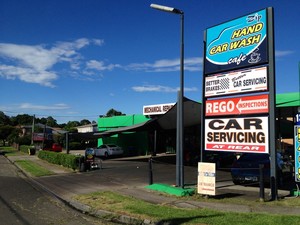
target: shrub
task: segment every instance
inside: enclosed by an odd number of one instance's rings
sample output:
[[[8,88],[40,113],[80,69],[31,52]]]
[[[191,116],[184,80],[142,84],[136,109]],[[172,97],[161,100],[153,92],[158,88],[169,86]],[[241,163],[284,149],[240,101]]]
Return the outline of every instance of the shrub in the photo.
[[[82,146],[80,142],[70,142],[69,145],[69,149],[73,150],[77,150],[82,149]]]
[[[27,149],[34,148],[36,147],[29,145],[21,145],[20,147],[20,151],[25,153],[29,153],[29,150]]]
[[[39,151],[38,153],[38,157],[41,159],[48,161],[50,163],[64,166],[65,167],[75,170],[79,168],[79,163],[78,165],[79,160],[79,156],[69,154],[52,152],[50,151]]]

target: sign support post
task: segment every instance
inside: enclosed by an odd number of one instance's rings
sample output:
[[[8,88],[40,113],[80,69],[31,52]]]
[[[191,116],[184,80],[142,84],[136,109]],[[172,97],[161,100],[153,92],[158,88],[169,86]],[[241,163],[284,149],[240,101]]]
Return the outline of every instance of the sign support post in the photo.
[[[275,126],[276,116],[276,105],[275,92],[276,94],[275,85],[275,75],[274,42],[274,36],[273,29],[274,31],[273,14],[273,8],[268,8],[268,31],[269,47],[268,51],[269,51],[269,94],[270,102],[269,100],[270,111],[269,109],[270,125],[269,129],[270,153],[271,163],[270,167],[271,169],[270,173],[271,179],[271,194],[272,200],[277,200],[278,193],[277,186],[277,174],[276,167],[277,169],[276,161],[277,163],[276,144]]]

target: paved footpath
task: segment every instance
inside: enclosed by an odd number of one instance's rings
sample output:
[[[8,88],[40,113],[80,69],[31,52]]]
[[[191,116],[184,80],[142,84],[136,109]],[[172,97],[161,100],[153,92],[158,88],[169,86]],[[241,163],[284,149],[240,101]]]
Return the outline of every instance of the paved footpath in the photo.
[[[157,204],[172,205],[184,208],[206,208],[223,211],[254,213],[282,214],[289,215],[300,215],[300,207],[288,207],[270,206],[263,204],[240,205],[224,203],[201,201],[188,200],[188,198],[183,198],[159,193],[145,188],[149,184],[148,171],[148,165],[147,160],[117,159],[107,160],[103,161],[103,169],[81,173],[56,165],[51,164],[34,156],[21,155],[23,156],[9,156],[8,159],[13,163],[17,160],[31,160],[40,165],[56,173],[54,175],[36,178],[31,177],[27,174],[28,179],[38,184],[46,190],[53,194],[66,203],[71,205],[81,211],[88,212],[90,208],[77,202],[71,198],[75,195],[107,190],[130,196],[152,203]],[[257,187],[246,187],[235,185],[228,181],[217,182],[217,192],[221,198],[223,196],[238,198],[243,198],[253,202],[259,202],[259,193]],[[166,164],[155,164],[154,182],[160,183],[171,184],[175,179],[175,169],[174,165]],[[186,183],[194,181],[197,175],[196,168],[185,167]],[[279,198],[288,198],[289,191],[279,190]],[[266,196],[270,190],[266,188]]]

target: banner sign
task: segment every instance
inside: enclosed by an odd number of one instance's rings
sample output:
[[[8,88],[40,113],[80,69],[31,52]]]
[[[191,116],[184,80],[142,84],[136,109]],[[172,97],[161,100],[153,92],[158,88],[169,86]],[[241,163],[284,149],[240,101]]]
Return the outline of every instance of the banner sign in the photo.
[[[209,116],[230,115],[241,115],[245,114],[268,113],[269,110],[268,95],[268,94],[262,94],[264,95],[244,96],[232,98],[227,98],[211,100],[207,100],[205,103],[205,116]]]
[[[298,126],[295,126],[294,134],[295,134],[294,140],[295,152],[295,180],[296,182],[300,182],[300,125],[296,125]]]
[[[205,150],[220,151],[244,152],[259,153],[269,153],[269,140],[268,121],[268,117],[266,116],[264,117],[255,117],[231,118],[205,119],[205,137],[204,135],[205,143]]]
[[[215,163],[207,163],[199,162],[198,165],[198,187],[197,189],[199,194],[210,195],[215,195],[216,193],[216,168]]]
[[[164,114],[172,108],[175,104],[176,103],[166,103],[168,104],[163,104],[151,105],[143,106],[143,115],[157,115]]]
[[[210,76],[205,77],[205,97],[210,97],[223,95],[230,94],[240,93],[268,90],[267,73],[267,67],[258,67],[260,68],[246,69],[248,70],[233,71],[226,73],[218,74]]]
[[[53,140],[53,134],[45,133],[33,133],[33,141],[38,141],[49,140]]]
[[[204,71],[205,74],[209,74],[227,70],[235,69],[243,67],[252,66],[268,62],[267,51],[267,14],[266,9],[263,10],[259,11],[219,25],[206,30],[206,53]]]
[[[300,113],[298,113],[297,115],[296,113],[295,120],[295,125],[300,125]]]

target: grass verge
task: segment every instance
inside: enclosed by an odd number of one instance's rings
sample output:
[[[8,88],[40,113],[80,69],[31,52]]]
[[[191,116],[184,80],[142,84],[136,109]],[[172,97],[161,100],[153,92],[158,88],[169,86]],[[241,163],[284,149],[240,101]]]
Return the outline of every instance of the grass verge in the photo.
[[[223,212],[201,208],[189,209],[177,208],[173,206],[165,204],[152,204],[141,200],[111,192],[97,192],[93,193],[75,196],[74,199],[91,207],[92,211],[99,210],[104,210],[145,220],[145,219],[158,222],[162,225],[165,221],[171,224],[206,224],[215,225],[238,224],[256,225],[263,224],[281,225],[282,224],[300,224],[300,216],[280,215],[276,215],[257,213],[245,213]]]
[[[53,172],[48,170],[33,162],[29,160],[18,160],[14,162],[24,170],[29,173],[33,176],[38,177],[43,176],[47,176],[55,174]]]
[[[18,150],[12,147],[7,147],[1,146],[0,149],[1,152],[5,153],[5,155],[9,155],[11,156],[16,155],[18,154]]]

